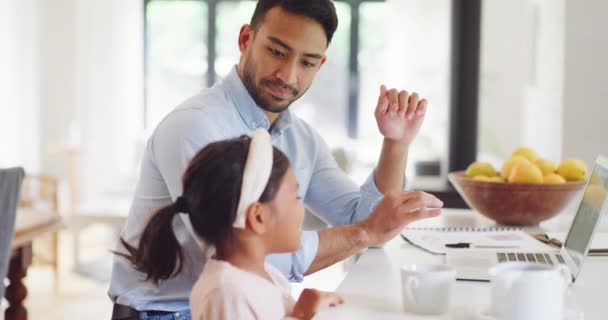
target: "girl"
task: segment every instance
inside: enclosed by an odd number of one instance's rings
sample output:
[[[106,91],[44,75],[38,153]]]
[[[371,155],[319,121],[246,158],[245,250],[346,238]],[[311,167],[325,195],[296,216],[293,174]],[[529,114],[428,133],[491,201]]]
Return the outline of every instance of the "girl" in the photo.
[[[172,229],[172,220],[179,213],[187,214],[197,235],[215,248],[214,255],[208,259],[203,271],[191,292],[190,299],[192,319],[281,319],[287,317],[310,319],[320,308],[343,303],[342,299],[334,294],[309,289],[305,289],[296,303],[291,297],[287,279],[276,269],[264,261],[266,254],[295,251],[298,247],[304,210],[298,194],[298,186],[293,170],[284,154],[272,146],[268,132],[259,128],[251,137],[244,137],[209,144],[192,159],[183,177],[183,194],[171,205],[160,209],[149,221],[136,248],[121,239],[128,252],[126,256],[136,268],[146,274],[148,279],[157,283],[181,272],[184,255]]]

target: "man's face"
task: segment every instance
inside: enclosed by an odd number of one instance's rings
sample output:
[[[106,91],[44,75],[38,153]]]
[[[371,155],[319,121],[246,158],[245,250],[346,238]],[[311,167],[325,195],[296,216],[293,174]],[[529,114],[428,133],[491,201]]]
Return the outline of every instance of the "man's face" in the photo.
[[[241,52],[239,71],[244,84],[258,106],[269,112],[279,113],[287,109],[289,105],[304,94],[310,86],[316,74],[325,60],[325,53],[327,49],[327,40],[323,27],[315,21],[306,17],[292,14],[284,11],[280,7],[276,7],[267,12],[262,22],[258,25],[257,30],[253,30],[249,25],[245,25],[241,30],[239,37],[239,45]]]

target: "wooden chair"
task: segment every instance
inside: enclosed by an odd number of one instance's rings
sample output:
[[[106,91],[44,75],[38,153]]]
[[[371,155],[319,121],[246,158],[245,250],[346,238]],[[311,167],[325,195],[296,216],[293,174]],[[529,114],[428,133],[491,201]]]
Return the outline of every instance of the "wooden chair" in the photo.
[[[36,216],[42,220],[48,220],[57,223],[62,223],[58,205],[59,193],[58,181],[55,177],[44,175],[27,175],[24,180],[21,193],[21,197],[18,210],[29,210],[35,212]],[[54,284],[55,292],[59,291],[59,232],[54,232],[49,235],[42,238],[34,242],[33,247],[33,251],[34,261],[46,264],[50,264],[54,270]]]

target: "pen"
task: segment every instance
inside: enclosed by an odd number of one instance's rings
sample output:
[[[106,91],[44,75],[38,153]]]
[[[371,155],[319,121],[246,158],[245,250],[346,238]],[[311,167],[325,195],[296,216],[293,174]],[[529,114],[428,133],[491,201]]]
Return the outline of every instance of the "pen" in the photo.
[[[451,243],[445,244],[445,247],[450,248],[470,248],[471,243],[465,243],[462,242],[458,243]]]
[[[608,254],[608,249],[589,249],[588,255],[591,256],[607,256]]]
[[[490,249],[502,249],[515,248],[519,248],[519,246],[515,245],[476,245],[469,243],[465,243],[462,242],[458,243],[449,243],[444,245],[448,248],[469,248]]]

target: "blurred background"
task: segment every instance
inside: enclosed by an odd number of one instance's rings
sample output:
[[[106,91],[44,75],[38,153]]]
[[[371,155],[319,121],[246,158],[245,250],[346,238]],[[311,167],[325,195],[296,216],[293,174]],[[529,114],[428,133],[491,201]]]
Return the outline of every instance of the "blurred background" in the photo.
[[[107,319],[112,306],[106,295],[112,248],[128,213],[130,198],[137,178],[139,162],[146,140],[159,121],[181,102],[224,77],[239,60],[237,41],[239,28],[251,18],[255,0],[0,0],[0,167],[24,166],[33,186],[40,186],[39,177],[49,177],[54,183],[52,196],[34,190],[22,207],[42,207],[36,203],[47,202],[46,210],[60,219],[63,228],[34,240],[34,262],[25,280],[29,295],[25,302],[32,319],[65,319],[84,315]],[[376,164],[382,142],[373,114],[380,84],[417,92],[429,100],[429,111],[422,130],[411,149],[407,171],[410,187],[438,193],[456,206],[462,203],[447,182],[447,172],[463,168],[474,159],[488,161],[498,166],[519,145],[534,148],[542,156],[555,161],[569,157],[579,158],[590,166],[598,153],[608,154],[605,125],[608,115],[606,82],[608,49],[606,39],[608,2],[597,0],[347,0],[335,1],[340,23],[327,54],[329,58],[306,95],[290,108],[299,116],[315,126],[329,144],[345,171],[361,183]],[[311,277],[311,281],[330,289],[339,283],[341,271],[331,275]],[[317,228],[323,224],[309,215],[306,227]]]

